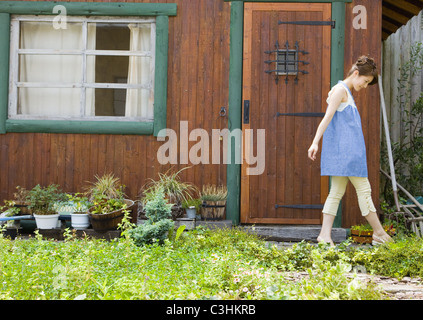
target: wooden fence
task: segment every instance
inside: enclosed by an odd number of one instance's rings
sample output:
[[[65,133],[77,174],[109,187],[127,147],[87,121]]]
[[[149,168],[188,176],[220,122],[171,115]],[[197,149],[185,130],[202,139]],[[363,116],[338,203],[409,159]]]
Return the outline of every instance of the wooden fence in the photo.
[[[407,24],[398,29],[395,33],[391,35],[383,42],[382,67],[383,86],[388,119],[390,126],[391,141],[394,143],[403,141],[407,139],[406,126],[403,121],[407,119],[407,113],[410,109],[412,104],[419,98],[423,90],[423,73],[421,70],[413,76],[409,76],[407,81],[402,81],[400,86],[399,81],[401,77],[401,70],[404,71],[404,65],[409,61],[412,54],[412,48],[418,44],[423,42],[423,25],[422,20],[423,16],[421,11],[418,15],[409,20]],[[423,122],[419,124],[423,127]],[[380,140],[384,142],[384,138]]]

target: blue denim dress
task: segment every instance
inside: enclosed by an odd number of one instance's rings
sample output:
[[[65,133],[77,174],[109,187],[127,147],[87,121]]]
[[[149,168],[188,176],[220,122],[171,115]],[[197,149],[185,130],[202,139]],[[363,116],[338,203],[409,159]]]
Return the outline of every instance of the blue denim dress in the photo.
[[[365,143],[361,123],[361,119],[353,98],[348,86],[343,81],[339,81],[332,89],[329,93],[327,101],[329,103],[329,97],[336,86],[343,86],[346,90],[348,94],[348,101],[340,104],[331,121],[323,135],[321,159],[321,176],[345,176],[368,177],[366,153]]]

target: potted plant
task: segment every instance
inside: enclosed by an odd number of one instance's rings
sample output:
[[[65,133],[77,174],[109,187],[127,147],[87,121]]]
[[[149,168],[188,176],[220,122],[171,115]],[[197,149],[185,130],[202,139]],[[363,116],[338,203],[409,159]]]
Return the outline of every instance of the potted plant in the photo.
[[[116,229],[124,216],[124,210],[131,212],[134,204],[133,200],[126,199],[123,191],[125,186],[120,184],[119,179],[112,174],[106,174],[100,177],[95,175],[96,180],[88,189],[86,193],[88,199],[92,204],[89,210],[89,216],[93,229],[100,232],[104,232],[109,230]]]
[[[66,195],[61,192],[58,185],[52,184],[46,187],[41,187],[39,184],[29,191],[27,199],[30,203],[28,208],[32,210],[34,216],[36,221],[37,228],[42,229],[52,229],[56,228],[59,216],[56,207],[56,203],[66,200]]]
[[[20,214],[20,209],[17,207],[15,207],[15,202],[12,200],[4,200],[5,205],[4,206],[0,206],[0,211],[2,212],[1,217],[12,217],[16,216]],[[6,226],[5,235],[11,237],[11,239],[15,239],[16,235],[17,235],[17,231],[20,227],[20,221],[18,220],[9,220],[5,222]]]
[[[19,208],[19,214],[25,215],[29,215],[33,213],[30,211],[32,210],[28,209],[29,201],[28,203],[29,190],[19,186],[16,186],[16,192],[12,195],[14,195],[14,206],[18,208]]]
[[[178,171],[172,173],[170,169],[164,173],[158,173],[158,179],[156,180],[150,179],[150,181],[144,188],[143,192],[145,196],[141,202],[144,208],[146,202],[151,196],[156,194],[156,189],[161,189],[164,193],[166,198],[169,202],[173,204],[172,209],[172,219],[175,220],[183,216],[185,210],[182,207],[182,202],[187,200],[192,199],[192,193],[198,192],[197,188],[190,183],[182,182],[179,174],[184,170],[191,167],[185,167]]]
[[[83,230],[88,228],[90,224],[89,217],[89,209],[91,205],[88,198],[77,192],[75,195],[69,197],[69,200],[73,202],[74,212],[70,213],[71,219],[71,225],[73,229],[79,230]]]
[[[355,225],[351,227],[351,234],[353,242],[358,243],[372,243],[373,231],[372,227],[367,223],[368,224]],[[384,229],[390,236],[394,236],[396,234],[396,230],[392,221],[388,220],[382,224]]]
[[[372,243],[373,230],[370,224],[362,224],[360,225],[355,225],[351,227],[351,234],[353,242],[358,243]]]
[[[182,204],[182,208],[185,209],[187,218],[191,219],[195,219],[198,211],[199,211],[201,204],[201,199],[197,198],[199,199],[188,199],[183,201]]]
[[[208,185],[204,185],[201,194],[200,198],[202,202],[201,215],[202,219],[207,220],[223,220],[225,217],[225,213],[226,203],[228,192],[225,186]]]

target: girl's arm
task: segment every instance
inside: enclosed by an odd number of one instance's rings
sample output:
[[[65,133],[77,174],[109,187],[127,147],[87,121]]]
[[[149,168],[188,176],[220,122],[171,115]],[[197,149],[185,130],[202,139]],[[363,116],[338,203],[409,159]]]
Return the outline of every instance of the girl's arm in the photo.
[[[347,94],[344,88],[340,87],[335,88],[334,92],[330,95],[329,104],[327,109],[325,115],[319,125],[312,143],[308,151],[308,157],[314,161],[316,157],[318,150],[318,145],[323,134],[327,128],[340,104],[343,100],[347,100]]]

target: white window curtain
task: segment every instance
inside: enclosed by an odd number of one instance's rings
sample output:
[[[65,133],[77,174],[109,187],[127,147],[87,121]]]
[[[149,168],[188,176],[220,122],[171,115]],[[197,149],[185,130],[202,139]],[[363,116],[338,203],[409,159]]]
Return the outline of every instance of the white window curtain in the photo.
[[[152,90],[148,87],[144,88],[138,89],[127,89],[125,112],[125,116],[130,117],[141,117],[151,119],[153,119],[154,114],[153,109],[153,97]],[[128,84],[152,86],[151,57],[130,56],[129,61],[128,80]],[[130,30],[130,51],[151,51],[151,26],[148,24],[129,24],[128,26]]]
[[[54,83],[58,84],[69,83],[82,83],[83,77],[83,55],[77,55],[20,54],[19,82],[40,83],[41,88],[22,87],[18,89],[18,114],[42,116],[60,116],[77,117],[81,116],[81,88],[42,88],[42,83]],[[83,35],[81,23],[67,23],[67,29],[54,29],[52,22],[21,22],[20,49],[50,49],[61,50],[65,49],[76,50],[83,50]],[[86,82],[95,82],[95,56],[87,57]],[[95,103],[94,93],[87,90],[85,110],[86,115],[94,115]],[[95,46],[96,34],[94,24],[88,28],[88,46]]]
[[[95,116],[95,89],[87,89],[85,94],[86,98],[85,111],[85,115],[90,116]],[[95,79],[96,69],[95,62],[96,60],[94,55],[88,55],[86,59],[87,59],[87,70],[86,79],[87,83],[95,83]],[[87,33],[88,31],[87,40],[87,49],[96,50],[96,23],[89,23],[87,27]]]

